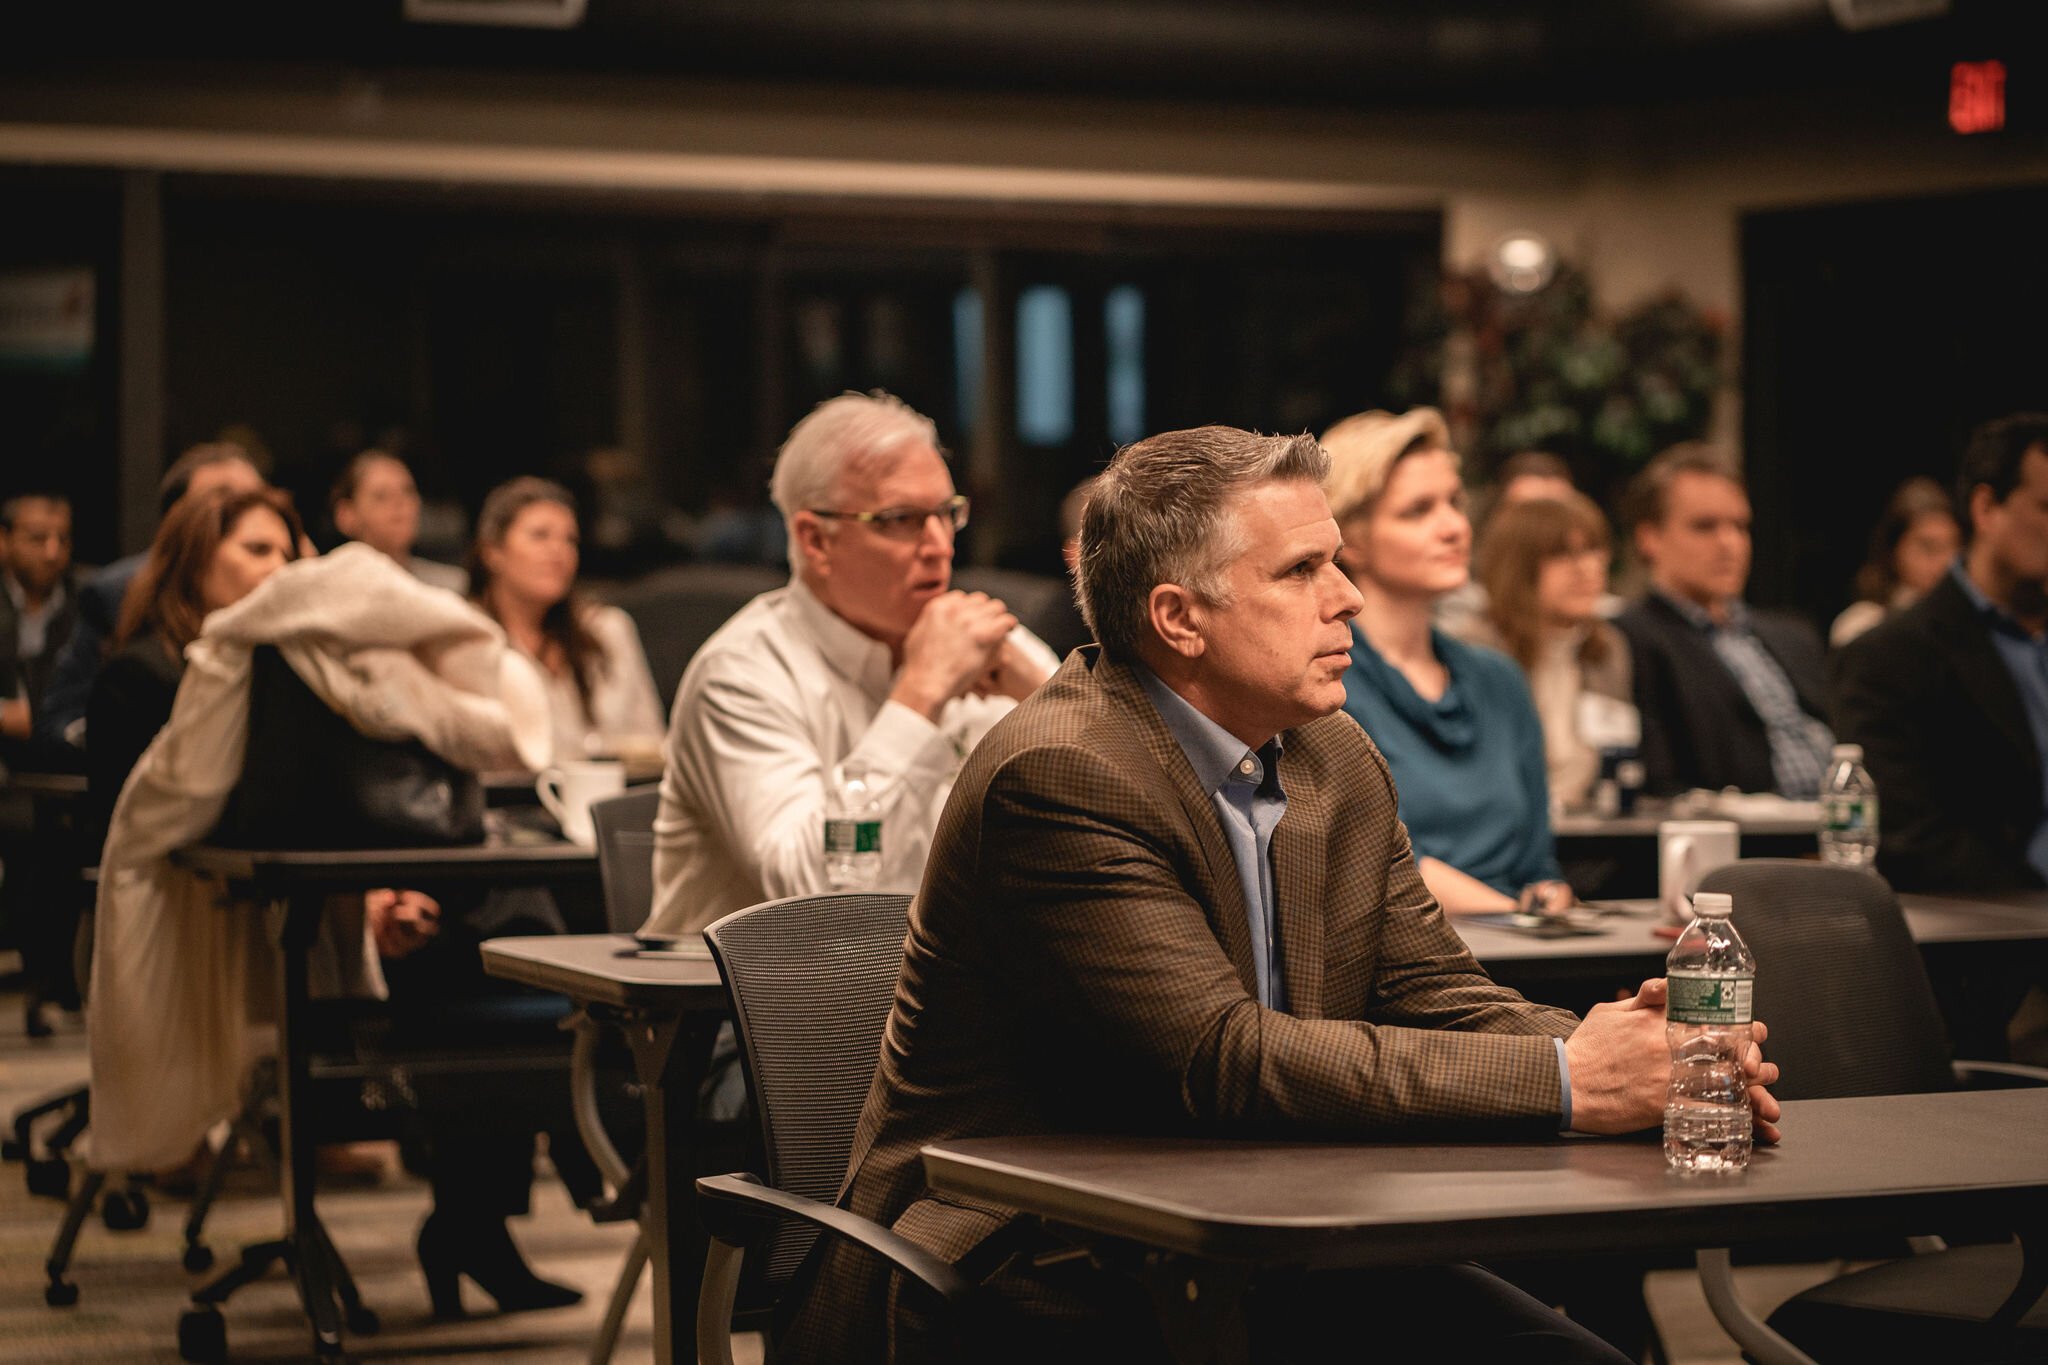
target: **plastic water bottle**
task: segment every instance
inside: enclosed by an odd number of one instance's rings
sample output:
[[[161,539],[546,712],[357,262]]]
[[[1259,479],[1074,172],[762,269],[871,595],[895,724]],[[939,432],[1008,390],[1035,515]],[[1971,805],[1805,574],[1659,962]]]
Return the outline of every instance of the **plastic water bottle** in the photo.
[[[1730,921],[1732,902],[1727,894],[1702,892],[1693,898],[1694,918],[1676,942],[1668,958],[1667,1038],[1673,1066],[1665,1107],[1663,1145],[1668,1167],[1680,1173],[1738,1172],[1747,1168],[1752,1148],[1752,1114],[1742,1062],[1750,1042],[1755,959]]]
[[[828,886],[834,892],[873,891],[879,887],[881,877],[882,823],[873,776],[865,764],[850,760],[838,766],[830,793],[824,829],[825,874]]]
[[[1861,868],[1873,864],[1879,845],[1879,802],[1876,786],[1862,764],[1863,752],[1860,745],[1838,744],[1833,748],[1828,778],[1821,797],[1822,816],[1819,843],[1823,861],[1834,865]]]

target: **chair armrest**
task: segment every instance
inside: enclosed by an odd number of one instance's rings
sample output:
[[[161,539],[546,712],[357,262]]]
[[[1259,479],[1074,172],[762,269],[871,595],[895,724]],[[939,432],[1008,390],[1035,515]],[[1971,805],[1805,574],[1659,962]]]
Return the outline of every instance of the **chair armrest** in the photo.
[[[751,1174],[737,1174],[704,1177],[696,1180],[697,1214],[712,1236],[729,1243],[744,1243],[748,1225],[795,1220],[808,1223],[824,1232],[858,1244],[916,1280],[949,1303],[959,1304],[977,1288],[953,1266],[883,1226],[835,1206],[794,1195],[764,1184]]]
[[[2019,1063],[1972,1060],[1956,1060],[1951,1064],[1957,1079],[1967,1087],[1975,1089],[2016,1088],[2048,1085],[2048,1069]]]
[[[605,1130],[598,1106],[596,1091],[596,1055],[603,1028],[586,1010],[577,1010],[560,1024],[573,1033],[570,1073],[572,1111],[577,1131],[605,1183],[617,1190],[625,1184],[632,1172]]]

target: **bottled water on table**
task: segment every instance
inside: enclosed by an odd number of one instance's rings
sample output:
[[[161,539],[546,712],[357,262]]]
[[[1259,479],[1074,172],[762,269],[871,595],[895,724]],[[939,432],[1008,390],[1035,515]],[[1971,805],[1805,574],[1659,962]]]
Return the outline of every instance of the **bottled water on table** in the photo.
[[[825,874],[828,886],[834,892],[872,891],[879,887],[881,875],[881,817],[874,778],[865,764],[849,760],[834,770],[824,829]]]
[[[1819,841],[1823,861],[1839,866],[1866,867],[1874,863],[1879,843],[1879,803],[1875,784],[1862,765],[1863,750],[1859,745],[1839,744],[1834,747],[1821,799],[1822,819]]]
[[[1667,1038],[1673,1064],[1664,1117],[1664,1152],[1669,1168],[1681,1172],[1739,1172],[1747,1167],[1752,1147],[1752,1115],[1742,1062],[1750,1041],[1755,960],[1729,919],[1733,904],[1727,894],[1702,892],[1693,898],[1694,919],[1679,937],[1668,958]]]

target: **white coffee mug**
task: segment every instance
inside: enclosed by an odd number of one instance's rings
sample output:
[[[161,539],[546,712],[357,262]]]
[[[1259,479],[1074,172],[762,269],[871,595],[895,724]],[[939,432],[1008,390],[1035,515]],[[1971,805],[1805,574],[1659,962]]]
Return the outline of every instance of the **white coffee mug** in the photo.
[[[1691,919],[1689,900],[1707,872],[1739,860],[1740,827],[1736,822],[1723,820],[1667,820],[1658,825],[1659,898],[1666,919],[1679,924]]]
[[[625,785],[625,769],[621,762],[609,760],[564,762],[550,767],[537,776],[535,787],[541,803],[558,823],[566,839],[586,847],[594,847],[596,840],[590,809],[592,803],[623,792]]]

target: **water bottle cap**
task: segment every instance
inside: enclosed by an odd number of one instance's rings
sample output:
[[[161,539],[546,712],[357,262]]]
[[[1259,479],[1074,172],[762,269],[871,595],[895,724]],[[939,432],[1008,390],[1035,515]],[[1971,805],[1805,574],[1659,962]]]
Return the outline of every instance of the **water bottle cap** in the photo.
[[[1692,898],[1693,913],[1699,918],[1726,918],[1732,914],[1732,896],[1727,893],[1699,892]]]
[[[1863,749],[1861,745],[1855,744],[1836,744],[1832,751],[1832,761],[1837,762],[1846,762],[1860,764],[1863,760]]]

